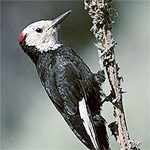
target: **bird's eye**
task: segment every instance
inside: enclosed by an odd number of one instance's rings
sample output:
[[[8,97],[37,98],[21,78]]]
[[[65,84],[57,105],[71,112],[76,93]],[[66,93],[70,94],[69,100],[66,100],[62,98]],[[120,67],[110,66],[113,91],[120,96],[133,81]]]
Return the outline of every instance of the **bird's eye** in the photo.
[[[36,32],[41,33],[44,31],[40,28],[38,28],[37,27]]]

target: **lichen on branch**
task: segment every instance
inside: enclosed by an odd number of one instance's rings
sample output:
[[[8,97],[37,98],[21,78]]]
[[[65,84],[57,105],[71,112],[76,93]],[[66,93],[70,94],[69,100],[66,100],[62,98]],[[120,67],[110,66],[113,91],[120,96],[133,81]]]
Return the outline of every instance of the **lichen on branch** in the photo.
[[[115,137],[116,141],[121,145],[121,150],[139,149],[139,144],[141,143],[130,139],[129,133],[127,127],[123,105],[122,100],[122,96],[123,92],[121,86],[122,77],[119,76],[119,68],[117,62],[116,64],[115,55],[115,47],[116,43],[114,39],[113,40],[112,27],[113,22],[114,24],[114,19],[117,15],[116,10],[111,6],[112,0],[84,0],[85,8],[88,12],[90,16],[92,19],[92,24],[93,24],[90,30],[92,31],[97,41],[96,46],[98,50],[99,61],[100,67],[100,71],[106,70],[108,79],[111,87],[111,93],[109,97],[111,100],[114,109],[114,113],[115,121],[109,125],[110,129]]]

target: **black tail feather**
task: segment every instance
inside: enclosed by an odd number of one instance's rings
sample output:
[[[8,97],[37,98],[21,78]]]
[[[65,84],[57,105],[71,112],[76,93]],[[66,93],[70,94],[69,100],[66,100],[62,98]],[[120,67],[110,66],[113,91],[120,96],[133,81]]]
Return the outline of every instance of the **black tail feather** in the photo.
[[[106,122],[104,118],[101,116],[97,115],[93,118],[94,120],[95,126],[98,139],[100,147],[101,150],[110,150],[108,137],[105,124],[106,124]]]

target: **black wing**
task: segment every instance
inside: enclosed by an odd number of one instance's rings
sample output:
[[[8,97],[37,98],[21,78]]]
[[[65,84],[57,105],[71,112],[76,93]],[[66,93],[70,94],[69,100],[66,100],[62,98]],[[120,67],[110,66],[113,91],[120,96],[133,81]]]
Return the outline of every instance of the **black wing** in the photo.
[[[87,99],[86,93],[83,86],[81,76],[77,69],[71,61],[64,59],[59,58],[58,61],[58,66],[56,63],[56,68],[55,73],[56,71],[55,77],[56,85],[60,95],[63,101],[63,105],[64,107],[63,112],[65,120],[72,126],[72,129],[81,141],[85,140],[87,144],[96,149],[98,149],[99,146],[95,129],[91,115],[91,113],[86,103]],[[60,65],[62,67],[57,67]]]
[[[100,147],[99,146],[95,129],[91,115],[91,113],[86,103],[87,99],[85,90],[82,83],[81,76],[77,69],[71,61],[66,59],[65,58],[61,56],[56,56],[58,57],[53,57],[52,59],[48,58],[41,58],[49,61],[44,61],[40,60],[40,62],[44,62],[43,64],[41,63],[37,65],[37,69],[41,80],[44,87],[47,93],[53,102],[56,107],[69,125],[72,130],[81,141],[90,149],[97,149]],[[51,56],[46,56],[49,57]]]
[[[97,137],[100,145],[100,149],[109,149],[109,145],[105,125],[105,120],[101,118],[100,111],[100,90],[94,78],[94,76],[86,65],[83,61],[79,56],[75,54],[76,53],[67,47],[65,52],[63,47],[57,51],[53,51],[49,53],[44,53],[40,56],[36,65],[39,76],[44,87],[48,95],[58,110],[64,118],[69,125],[72,130],[76,135],[89,149],[93,149],[96,144],[90,139],[94,138],[97,144]],[[94,131],[93,123],[96,129],[96,133],[89,135],[91,133],[85,129],[84,119],[82,118],[83,114],[81,115],[80,111],[85,107],[82,106],[86,106],[86,111],[89,117],[89,119],[92,125]],[[94,124],[93,122],[94,119]],[[97,132],[97,136],[96,135]]]

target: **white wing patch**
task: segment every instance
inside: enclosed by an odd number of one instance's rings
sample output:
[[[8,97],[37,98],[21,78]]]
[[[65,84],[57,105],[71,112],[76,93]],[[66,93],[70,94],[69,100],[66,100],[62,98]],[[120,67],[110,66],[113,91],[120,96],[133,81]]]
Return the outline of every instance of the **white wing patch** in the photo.
[[[90,138],[92,143],[93,143],[94,148],[97,150],[99,149],[98,143],[96,139],[96,135],[95,134],[93,125],[89,117],[89,115],[87,107],[85,101],[84,97],[80,102],[79,100],[79,110],[81,119],[83,119],[83,124],[86,130],[86,131]]]

